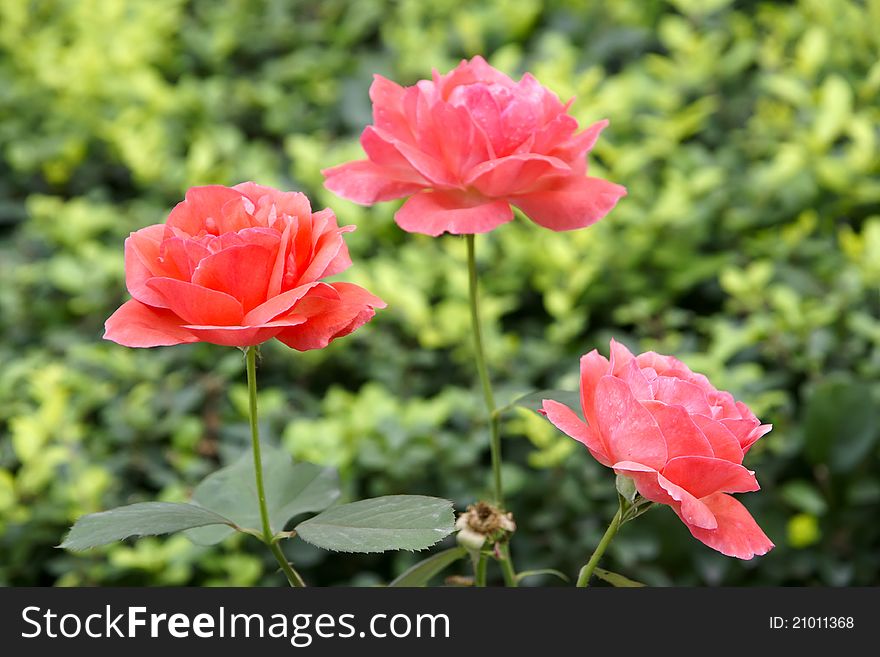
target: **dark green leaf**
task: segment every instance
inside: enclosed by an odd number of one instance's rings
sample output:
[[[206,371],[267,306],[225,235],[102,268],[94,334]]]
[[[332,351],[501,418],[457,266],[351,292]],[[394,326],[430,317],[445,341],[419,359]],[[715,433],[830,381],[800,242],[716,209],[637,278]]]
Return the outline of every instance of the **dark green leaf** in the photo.
[[[622,474],[616,474],[616,487],[618,492],[621,496],[629,505],[633,504],[638,493],[634,480],[630,477]]]
[[[782,487],[780,493],[783,500],[796,509],[803,512],[815,515],[822,515],[827,509],[827,503],[816,487],[806,481],[800,480],[796,480],[787,483]]]
[[[415,564],[390,583],[388,587],[423,587],[436,575],[453,563],[466,556],[467,550],[460,545],[437,553]]]
[[[135,536],[158,535],[212,525],[223,525],[229,532],[233,523],[225,517],[197,505],[161,502],[148,502],[119,507],[108,511],[85,515],[76,521],[60,547],[78,551]]]
[[[500,413],[512,407],[518,407],[528,409],[536,412],[540,410],[545,399],[553,400],[564,404],[573,410],[578,416],[582,417],[582,411],[580,397],[580,393],[576,392],[547,389],[529,393],[516,399],[506,406],[498,411]]]
[[[656,506],[657,504],[638,495],[637,494],[632,505],[625,509],[623,516],[621,520],[621,525],[631,521],[645,513]]]
[[[871,387],[863,383],[844,377],[838,377],[821,382],[810,389],[806,397],[805,436],[805,448],[808,459],[815,464],[827,464],[832,471],[838,473],[848,472],[864,459],[875,443],[880,433],[878,408],[873,398]]]
[[[303,513],[320,511],[331,505],[340,494],[335,470],[308,463],[292,463],[291,458],[282,450],[264,446],[262,450],[263,471],[266,500],[273,534],[282,531],[289,520]],[[197,486],[193,494],[193,500],[203,507],[223,513],[241,527],[261,530],[262,525],[259,510],[252,456],[248,451],[235,463],[210,475]],[[186,532],[193,541],[200,544],[214,544],[233,532],[228,527],[207,527]]]
[[[533,576],[546,575],[551,575],[557,577],[565,582],[569,582],[570,578],[558,570],[546,568],[548,569],[541,569],[519,572],[516,576],[517,583],[526,578]]]
[[[596,568],[593,574],[597,577],[611,584],[615,587],[644,587],[644,584],[628,578],[622,575],[606,570],[600,568]]]
[[[451,501],[433,497],[397,495],[375,498],[351,503],[331,508],[316,516],[297,525],[295,530],[303,540],[322,548],[335,551],[368,553],[402,549],[417,550],[428,548],[452,532],[454,521]]]

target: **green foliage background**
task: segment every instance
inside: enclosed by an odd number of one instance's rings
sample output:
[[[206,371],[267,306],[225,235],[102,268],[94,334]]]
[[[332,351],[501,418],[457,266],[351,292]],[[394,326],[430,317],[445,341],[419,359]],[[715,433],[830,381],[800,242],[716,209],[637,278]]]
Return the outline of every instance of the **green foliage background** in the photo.
[[[491,366],[503,400],[535,388],[576,388],[577,357],[614,336],[636,349],[673,353],[746,402],[775,428],[747,457],[764,490],[741,497],[778,547],[767,556],[742,564],[698,544],[668,509],[656,509],[625,528],[609,552],[606,567],[654,585],[880,585],[880,466],[878,412],[880,389],[880,1],[802,0],[797,2],[505,0],[323,0],[319,2],[272,0],[0,0],[0,584],[132,585],[281,583],[257,542],[241,536],[213,549],[194,546],[184,536],[142,540],[75,555],[53,548],[79,514],[142,500],[184,501],[195,482],[246,448],[244,361],[239,351],[206,344],[133,351],[101,340],[102,322],[124,299],[122,242],[129,232],[162,220],[190,185],[251,181],[308,192],[316,207],[332,206],[343,222],[359,225],[349,240],[356,265],[345,275],[387,299],[389,307],[364,329],[320,352],[302,354],[267,344],[260,373],[263,431],[297,458],[340,467],[347,498],[396,493],[447,495],[461,508],[487,491],[487,445],[469,343],[464,242],[403,234],[391,221],[395,203],[365,210],[322,189],[320,168],[361,156],[356,136],[371,117],[367,90],[374,71],[408,84],[478,52],[512,75],[528,70],[564,98],[577,96],[572,111],[584,123],[608,116],[612,122],[590,158],[592,170],[628,187],[629,195],[608,218],[587,230],[557,235],[520,219],[478,240]],[[536,414],[508,414],[504,424],[508,500],[520,526],[513,547],[519,569],[555,567],[574,575],[616,508],[612,474]],[[417,559],[413,554],[355,557],[326,554],[295,541],[288,550],[311,584],[384,583]]]

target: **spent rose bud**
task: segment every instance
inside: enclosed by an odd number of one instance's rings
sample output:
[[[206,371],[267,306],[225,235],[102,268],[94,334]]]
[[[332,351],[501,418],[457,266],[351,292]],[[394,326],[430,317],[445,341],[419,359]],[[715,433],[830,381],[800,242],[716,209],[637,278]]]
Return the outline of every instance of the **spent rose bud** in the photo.
[[[486,543],[493,544],[506,541],[515,530],[516,526],[511,513],[505,512],[490,504],[481,501],[476,504],[468,506],[466,511],[460,514],[454,527],[458,530],[457,540],[459,544],[470,550],[480,550]]]
[[[369,320],[385,303],[359,286],[344,282],[323,283],[320,279],[341,272],[352,264],[342,235],[354,229],[353,225],[340,228],[331,209],[312,213],[308,199],[301,193],[280,191],[248,182],[232,187],[217,186],[193,187],[172,211],[165,224],[152,225],[131,234],[125,243],[126,286],[132,297],[106,321],[104,338],[132,348],[198,342],[240,347],[253,346],[274,338],[300,351],[325,347],[331,340],[348,334]]]
[[[360,142],[368,158],[324,170],[326,188],[345,198],[364,205],[409,196],[394,218],[405,231],[437,236],[444,232],[467,234],[487,232],[513,218],[512,204],[538,224],[557,231],[586,227],[606,215],[627,192],[622,186],[587,175],[586,157],[608,121],[598,121],[578,133],[578,123],[568,112],[568,106],[527,72],[518,83],[489,65],[479,55],[447,73],[405,88],[377,75],[370,89],[374,122],[363,131]]]
[[[584,444],[599,462],[632,479],[639,493],[648,500],[670,506],[698,540],[726,555],[746,559],[766,553],[774,546],[742,504],[728,494],[759,490],[754,473],[741,465],[746,451],[773,427],[761,423],[743,402],[736,401],[730,393],[715,389],[704,375],[695,373],[676,358],[649,352],[634,356],[626,347],[612,339],[610,361],[594,350],[581,358],[580,377],[581,404],[586,423],[570,407],[553,400],[544,400],[542,411],[557,428]]]

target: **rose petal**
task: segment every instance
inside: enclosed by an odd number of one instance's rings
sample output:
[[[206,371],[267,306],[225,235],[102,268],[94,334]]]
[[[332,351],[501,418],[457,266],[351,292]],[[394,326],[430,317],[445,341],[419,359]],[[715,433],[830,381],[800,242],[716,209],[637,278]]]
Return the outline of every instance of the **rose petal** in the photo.
[[[576,135],[569,141],[562,144],[552,151],[552,154],[568,162],[584,162],[585,155],[593,148],[601,132],[608,126],[609,122],[607,119],[593,123],[580,133]]]
[[[293,306],[309,293],[313,296],[319,296],[338,301],[340,297],[335,288],[329,284],[322,282],[312,282],[307,284],[294,288],[269,299],[246,314],[242,321],[245,326],[261,326],[277,318],[281,315],[290,311]]]
[[[454,87],[449,96],[449,104],[466,108],[469,113],[474,124],[485,134],[492,151],[492,156],[506,154],[502,149],[507,145],[502,125],[501,112],[497,100],[487,85],[481,84]]]
[[[598,429],[608,450],[608,455],[615,461],[632,461],[644,464],[659,471],[666,462],[667,455],[666,444],[660,429],[647,409],[636,400],[628,386],[622,381],[607,374],[598,381],[595,394],[595,409]]]
[[[670,481],[661,474],[658,474],[658,483],[678,504],[671,505],[685,522],[690,526],[706,529],[715,529],[718,525],[717,519],[705,503],[680,486]]]
[[[664,374],[667,370],[672,369],[674,364],[680,364],[680,361],[670,356],[662,355],[652,351],[647,351],[635,357],[640,368],[650,368],[656,371],[658,375]]]
[[[161,243],[159,251],[160,259],[160,264],[154,276],[173,278],[190,282],[194,271],[203,259],[211,255],[211,251],[202,243],[191,238],[181,237],[166,237]]]
[[[757,427],[753,430],[742,444],[742,449],[745,454],[755,442],[772,430],[773,426],[772,424],[764,424]]]
[[[218,228],[223,216],[223,207],[227,202],[240,198],[241,193],[232,188],[219,185],[208,185],[210,186],[193,187],[188,190],[184,200],[176,205],[169,215],[165,224],[173,228],[177,228],[189,235],[195,236],[205,229],[208,233],[219,234]]]
[[[269,322],[260,326],[208,326],[186,325],[186,328],[203,341],[224,346],[244,347],[260,344],[274,337],[284,329],[301,324],[307,321],[305,317],[292,315],[280,320]]]
[[[256,204],[244,195],[239,195],[238,197],[226,202],[221,209],[221,216],[217,223],[217,230],[220,234],[227,233],[235,233],[239,231],[255,227],[260,225],[258,221],[254,218],[253,214],[256,209]]]
[[[182,326],[183,320],[169,310],[152,307],[133,299],[126,302],[106,320],[104,338],[124,346],[133,347],[153,347],[195,342],[199,339]]]
[[[707,398],[711,407],[712,415],[715,419],[719,419],[727,417],[734,417],[739,418],[740,414],[737,409],[735,399],[731,393],[714,389],[705,377],[701,377],[706,380],[704,385],[708,386]]]
[[[161,296],[145,284],[149,279],[158,275],[163,276],[167,275],[159,260],[159,252],[165,229],[165,225],[157,224],[132,233],[124,242],[126,287],[133,297],[145,304],[157,307],[165,307],[165,302]]]
[[[617,376],[629,386],[637,400],[642,401],[649,401],[653,399],[653,390],[650,383],[633,358],[629,362]]]
[[[370,160],[395,176],[393,177],[413,182],[421,182],[423,186],[454,186],[458,184],[456,175],[446,167],[443,161],[437,157],[440,153],[439,147],[427,149],[421,144],[417,146],[395,138],[390,133],[386,133],[369,125],[364,131],[362,137],[362,144]],[[436,133],[429,130],[429,134],[436,138]]]
[[[355,226],[348,226],[341,229],[337,227],[336,218],[331,210],[321,211],[327,213],[328,225],[326,230],[316,238],[310,261],[295,284],[302,284],[330,276],[345,270],[351,262],[342,234],[354,230]],[[322,213],[316,213],[316,217]]]
[[[395,145],[399,141],[393,134],[372,126],[367,126],[363,131],[360,138],[360,143],[369,161],[388,170],[393,170],[405,180],[419,183],[425,186],[429,186],[428,180],[416,172],[413,166],[401,153]]]
[[[717,492],[735,493],[757,491],[760,487],[753,472],[748,470],[741,465],[713,457],[699,456],[681,456],[669,460],[662,472],[664,477],[684,488],[698,499]]]
[[[290,252],[292,241],[294,224],[292,221],[286,223],[280,238],[278,248],[275,259],[267,286],[267,299],[271,299],[276,296],[282,291],[282,287],[286,266]]]
[[[276,215],[285,214],[294,217],[308,218],[311,214],[311,205],[307,196],[300,192],[287,192],[250,182],[245,182],[232,187],[252,201],[257,207],[256,215],[260,216],[270,207],[275,207]],[[270,226],[267,215],[261,223],[266,226]]]
[[[315,296],[303,298],[294,309],[296,314],[306,317],[308,321],[302,324],[282,331],[275,338],[292,348],[302,351],[326,347],[332,340],[347,335],[373,317],[376,309],[385,307],[386,303],[357,285],[339,282],[331,285],[340,296],[338,300]]]
[[[590,426],[598,431],[598,424],[595,406],[595,397],[596,387],[600,379],[610,372],[610,362],[595,349],[580,358],[580,391],[582,407],[585,418]]]
[[[536,132],[530,151],[549,155],[555,152],[555,156],[567,162],[571,163],[566,154],[558,150],[559,145],[569,140],[578,126],[577,120],[565,113],[560,113]]]
[[[266,301],[267,287],[275,258],[275,254],[261,246],[251,244],[232,247],[206,257],[201,261],[193,274],[193,284],[228,294],[239,301],[245,313]]]
[[[457,67],[447,74],[438,76],[436,83],[445,99],[451,90],[460,85],[468,85],[478,82],[498,84],[502,86],[511,87],[515,84],[512,79],[487,63],[482,56],[478,55],[469,60],[462,60]]]
[[[759,425],[758,420],[736,419],[725,418],[720,420],[720,423],[726,427],[736,438],[741,447],[744,445],[751,445],[754,441],[750,442],[753,432]]]
[[[642,401],[643,406],[650,412],[662,433],[667,445],[667,459],[673,459],[680,456],[698,456],[715,457],[714,452],[708,440],[682,406],[670,406],[662,402],[654,401]]]
[[[196,285],[191,283],[168,278],[152,278],[146,284],[161,295],[168,307],[188,324],[199,325],[215,325],[222,326],[239,325],[243,315],[242,306],[237,300],[228,294]]]
[[[639,463],[628,461],[613,463],[612,467],[617,474],[623,474],[632,478],[639,493],[648,500],[658,503],[672,506],[677,505],[675,501],[658,483],[659,472],[654,469]]]
[[[510,202],[519,208],[533,221],[540,225],[555,231],[563,231],[581,228],[591,225],[606,215],[626,193],[626,188],[601,179],[589,177],[565,177],[544,190],[531,192],[522,196],[510,196]]]
[[[369,91],[369,95],[372,102],[373,112],[373,119],[375,126],[393,135],[399,139],[412,138],[412,134],[402,110],[405,89],[396,83],[380,75],[375,74]]]
[[[570,167],[560,159],[532,153],[524,153],[511,155],[483,162],[468,172],[464,182],[487,197],[499,198],[515,194],[520,194],[532,189],[541,177],[565,175],[570,172]]]
[[[513,213],[507,201],[492,200],[479,197],[475,198],[456,191],[424,191],[410,197],[395,215],[395,221],[405,231],[437,236],[444,232],[456,234],[470,234],[487,232],[513,219]]]
[[[765,554],[775,546],[757,524],[746,508],[738,501],[729,495],[722,493],[717,493],[703,499],[703,502],[716,518],[718,527],[713,530],[687,525],[693,536],[708,546],[727,556],[748,560],[757,555]]]
[[[549,421],[566,434],[584,444],[598,461],[605,466],[609,466],[611,462],[598,434],[577,416],[575,412],[567,406],[554,400],[545,399],[542,403],[542,409]]]
[[[462,107],[455,107],[446,103],[435,103],[430,109],[430,118],[439,136],[439,152],[448,170],[454,174],[456,178],[463,178],[465,173],[478,164],[490,159],[490,147],[485,134],[474,125],[467,110]]]
[[[743,451],[737,438],[720,422],[699,414],[694,414],[690,417],[707,438],[712,448],[715,457],[720,458],[739,464],[743,459]]]
[[[609,360],[611,367],[611,373],[619,378],[622,374],[635,359],[631,351],[622,343],[612,338],[610,341],[610,356]]]
[[[565,108],[555,95],[545,88],[530,74],[526,73],[513,89],[511,99],[502,110],[501,115],[505,141],[502,152],[510,152],[524,142],[533,143],[538,130],[554,118]]]
[[[399,179],[396,171],[386,169],[366,160],[360,160],[321,170],[325,177],[324,186],[341,197],[363,205],[405,197],[424,188],[424,184]]]
[[[655,387],[655,399],[671,405],[678,405],[683,407],[691,414],[711,415],[711,410],[704,391],[699,386],[683,380],[664,375],[657,378],[653,383]]]

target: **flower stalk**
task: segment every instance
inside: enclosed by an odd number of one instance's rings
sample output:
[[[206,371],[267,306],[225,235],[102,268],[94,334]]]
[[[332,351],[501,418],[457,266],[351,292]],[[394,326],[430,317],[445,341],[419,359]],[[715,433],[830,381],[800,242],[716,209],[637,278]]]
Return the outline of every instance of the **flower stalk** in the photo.
[[[285,556],[272,532],[267,507],[263,475],[257,412],[256,358],[258,350],[258,346],[248,346],[246,350],[246,365],[249,394],[249,414],[256,485],[263,534],[260,538],[268,547],[278,562],[281,569],[285,574],[291,587],[304,587],[305,585],[299,573],[294,569]]]
[[[490,437],[490,444],[494,500],[497,505],[503,506],[503,490],[501,468],[501,450],[499,418],[497,416],[493,390],[487,367],[480,318],[477,271],[475,253],[475,238],[473,234],[466,234],[469,281],[469,290],[470,310],[475,351],[475,356],[478,374],[482,386],[485,403],[489,419]]]
[[[487,558],[485,553],[481,551],[475,560],[474,567],[475,572],[474,583],[475,587],[486,587],[487,569]]]
[[[622,503],[618,509],[609,526],[589,560],[581,569],[576,585],[578,587],[588,587],[590,579],[604,553],[617,533],[620,526],[624,510]]]
[[[489,422],[493,491],[495,505],[503,507],[504,502],[501,466],[502,462],[500,430],[500,424],[487,365],[481,327],[478,282],[475,251],[475,234],[466,234],[470,310],[476,365],[483,392]],[[504,541],[496,552],[504,577],[506,586],[515,588],[518,584],[508,544]]]

